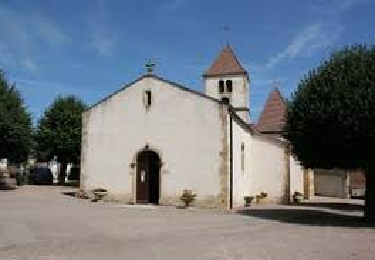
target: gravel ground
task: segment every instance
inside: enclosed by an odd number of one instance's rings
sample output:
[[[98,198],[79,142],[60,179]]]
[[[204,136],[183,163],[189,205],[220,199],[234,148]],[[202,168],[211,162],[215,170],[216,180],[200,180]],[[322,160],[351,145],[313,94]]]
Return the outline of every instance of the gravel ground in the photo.
[[[289,259],[304,260],[311,259],[344,260],[348,259],[371,260],[375,259],[375,229],[360,225],[361,206],[357,204],[320,203],[311,203],[304,206],[256,206],[249,210],[243,210],[238,213],[228,213],[206,210],[183,210],[172,207],[161,207],[129,206],[107,203],[95,203],[62,195],[67,188],[25,186],[13,191],[0,191],[0,259],[69,259],[100,260],[122,259],[182,259],[249,259],[254,260]]]

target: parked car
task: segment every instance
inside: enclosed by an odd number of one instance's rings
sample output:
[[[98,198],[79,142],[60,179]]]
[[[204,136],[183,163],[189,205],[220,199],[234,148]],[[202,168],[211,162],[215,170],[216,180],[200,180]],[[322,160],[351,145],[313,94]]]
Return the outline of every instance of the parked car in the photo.
[[[31,168],[28,177],[28,182],[31,184],[53,184],[53,176],[51,171],[48,167],[44,166],[36,166]]]

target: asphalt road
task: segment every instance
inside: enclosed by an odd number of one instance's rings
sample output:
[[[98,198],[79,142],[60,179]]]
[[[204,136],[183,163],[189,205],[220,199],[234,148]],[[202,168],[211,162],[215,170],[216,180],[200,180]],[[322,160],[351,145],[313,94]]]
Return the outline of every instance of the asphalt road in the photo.
[[[184,210],[171,207],[144,207],[105,203],[96,203],[67,196],[61,194],[62,188],[34,187],[26,187],[13,191],[0,191],[0,259],[54,259],[106,260],[119,259],[159,259],[163,260],[174,259],[249,259],[254,260],[289,259],[304,260],[311,259],[344,260],[348,259],[369,260],[375,259],[375,229],[358,224],[361,214],[359,205],[335,205],[337,204],[298,206],[259,206],[237,214],[206,210]]]

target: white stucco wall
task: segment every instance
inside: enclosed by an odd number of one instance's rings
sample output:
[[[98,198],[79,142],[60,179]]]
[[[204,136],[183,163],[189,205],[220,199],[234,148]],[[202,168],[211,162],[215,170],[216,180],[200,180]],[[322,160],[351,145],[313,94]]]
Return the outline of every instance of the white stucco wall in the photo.
[[[219,195],[220,189],[220,166],[223,137],[222,124],[220,113],[222,107],[219,103],[178,88],[166,82],[153,77],[145,77],[119,92],[85,113],[84,118],[84,130],[86,137],[84,135],[82,166],[83,187],[87,190],[100,187],[107,189],[110,193],[119,195],[129,195],[132,191],[132,179],[130,165],[136,154],[147,144],[160,155],[163,164],[161,172],[161,196],[179,196],[184,189],[191,189],[197,193],[197,200]],[[145,90],[152,90],[152,105],[147,112],[142,101]]]
[[[286,167],[284,147],[282,142],[250,133],[249,129],[245,127],[237,121],[233,119],[233,207],[244,206],[244,196],[254,196],[258,195],[262,192],[268,193],[266,200],[273,203],[279,203],[283,198],[285,190],[286,180]],[[244,144],[244,167],[241,166],[241,144]]]
[[[301,166],[299,162],[295,157],[291,156],[290,157],[290,191],[291,199],[295,191],[303,193],[304,191],[304,187],[303,180],[304,170],[302,166]]]
[[[220,100],[224,97],[228,97],[232,106],[236,108],[238,107],[243,108],[249,108],[249,81],[247,77],[242,75],[238,75],[236,76],[228,76],[208,77],[204,79],[205,89],[207,95]],[[227,81],[225,80],[232,80],[233,88],[233,93],[226,93],[228,92],[220,93],[219,90],[219,80]],[[248,112],[241,112],[237,114],[239,114],[244,121],[250,122],[250,117]],[[226,91],[226,85],[225,88]]]
[[[233,119],[233,131],[233,183],[233,207],[243,206],[244,202],[244,196],[251,196],[251,187],[250,183],[251,179],[251,139],[252,137],[246,128],[237,121]],[[243,144],[243,151],[240,149]]]
[[[279,141],[272,140],[266,137],[261,136],[254,134],[251,139],[250,160],[250,193],[254,197],[262,192],[266,192],[268,194],[266,199],[271,202],[278,203],[282,201],[285,192],[286,178],[286,171],[285,160],[284,145]]]

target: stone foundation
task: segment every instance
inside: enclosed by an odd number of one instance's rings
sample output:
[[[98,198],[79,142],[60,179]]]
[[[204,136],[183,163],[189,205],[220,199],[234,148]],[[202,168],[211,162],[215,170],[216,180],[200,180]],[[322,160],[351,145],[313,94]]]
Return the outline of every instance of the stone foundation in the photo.
[[[212,209],[222,208],[221,203],[221,195],[213,196],[196,197],[196,200],[190,205],[192,206],[204,208],[214,208]],[[108,193],[108,195],[103,198],[104,201],[109,202],[118,202],[128,204],[134,204],[134,198],[131,193],[121,194]],[[166,195],[162,195],[159,202],[160,205],[181,206],[185,205],[180,199],[180,195],[172,195],[174,196]],[[90,196],[90,191],[86,193]]]
[[[216,195],[218,196],[209,196],[201,197],[197,196],[195,201],[191,204],[193,206],[205,208],[222,208],[221,199],[221,195]],[[168,195],[162,195],[159,205],[165,205],[182,206],[184,205],[182,201],[180,199],[180,195],[176,195],[172,196]]]

